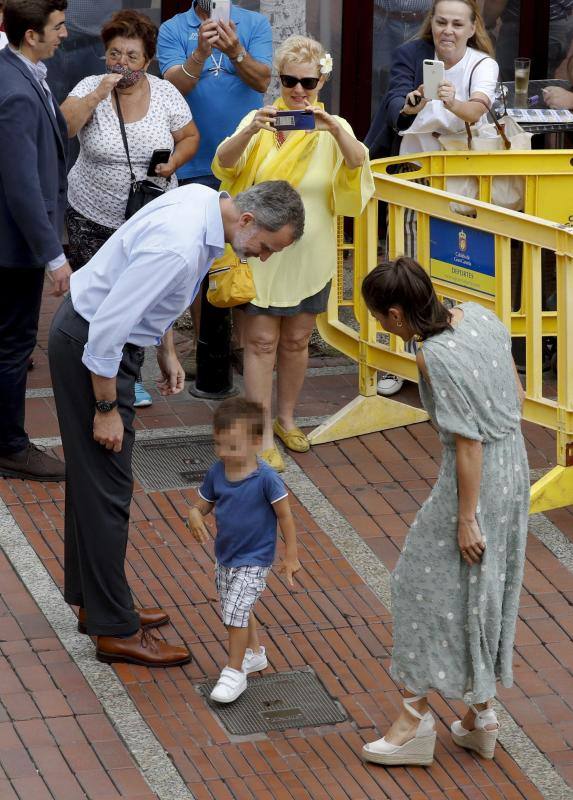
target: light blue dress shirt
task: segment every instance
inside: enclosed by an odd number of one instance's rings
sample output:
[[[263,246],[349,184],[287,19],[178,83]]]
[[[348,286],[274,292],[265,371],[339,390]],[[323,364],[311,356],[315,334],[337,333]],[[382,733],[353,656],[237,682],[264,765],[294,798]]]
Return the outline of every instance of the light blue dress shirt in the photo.
[[[223,254],[225,246],[224,231],[218,192],[198,184],[191,184],[171,191],[145,206],[115,232],[87,264],[71,276],[70,285],[72,302],[76,312],[89,322],[89,333],[82,360],[84,364],[92,373],[108,378],[114,377],[118,372],[124,345],[128,343],[144,347],[160,344],[165,333],[192,302],[213,260]]]

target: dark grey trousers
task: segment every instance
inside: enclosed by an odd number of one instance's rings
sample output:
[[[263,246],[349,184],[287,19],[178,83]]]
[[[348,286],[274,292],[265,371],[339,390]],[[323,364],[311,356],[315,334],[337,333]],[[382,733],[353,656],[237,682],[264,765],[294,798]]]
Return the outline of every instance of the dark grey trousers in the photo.
[[[88,631],[91,635],[128,635],[139,630],[139,618],[135,611],[124,568],[133,485],[131,460],[134,437],[134,384],[143,356],[143,349],[127,344],[117,377],[117,397],[124,428],[123,447],[119,453],[107,450],[93,440],[94,396],[90,373],[81,360],[89,329],[88,322],[76,313],[68,296],[54,317],[49,338],[49,361],[66,465],[65,534],[65,600],[70,604],[83,606],[87,611]]]

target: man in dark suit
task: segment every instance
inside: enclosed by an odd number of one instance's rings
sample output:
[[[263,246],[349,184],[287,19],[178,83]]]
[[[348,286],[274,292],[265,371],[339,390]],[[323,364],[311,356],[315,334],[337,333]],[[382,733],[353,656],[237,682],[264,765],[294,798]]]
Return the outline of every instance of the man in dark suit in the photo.
[[[66,34],[64,11],[68,0],[7,0],[4,11],[4,25],[9,43],[0,53],[0,287],[0,467],[0,475],[41,480],[62,480],[65,476],[64,464],[31,443],[24,428],[26,377],[29,358],[35,347],[45,269],[52,282],[54,295],[59,296],[68,291],[70,270],[61,244],[66,196],[66,161],[67,135],[66,124],[45,80],[46,70],[42,60],[51,57]]]

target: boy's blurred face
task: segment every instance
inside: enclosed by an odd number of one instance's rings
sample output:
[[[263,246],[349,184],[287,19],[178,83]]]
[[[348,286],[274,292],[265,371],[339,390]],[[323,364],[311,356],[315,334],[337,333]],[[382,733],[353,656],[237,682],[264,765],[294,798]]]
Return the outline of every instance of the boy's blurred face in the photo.
[[[239,465],[255,458],[261,446],[261,437],[253,434],[251,420],[241,419],[228,428],[214,432],[215,455],[225,464]]]

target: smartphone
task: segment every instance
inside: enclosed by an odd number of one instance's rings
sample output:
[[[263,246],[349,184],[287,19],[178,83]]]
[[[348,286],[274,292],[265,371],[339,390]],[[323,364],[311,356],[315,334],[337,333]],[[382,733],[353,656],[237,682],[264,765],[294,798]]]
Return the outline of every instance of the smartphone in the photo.
[[[156,166],[163,163],[167,163],[169,159],[171,154],[171,150],[167,149],[157,149],[153,151],[149,164],[147,172],[147,176],[152,177],[157,177],[155,170]]]
[[[299,110],[293,110],[291,111],[278,111],[275,117],[273,124],[276,129],[280,131],[305,130],[315,130],[315,117],[313,111]]]
[[[438,99],[438,87],[444,80],[444,63],[438,60],[428,59],[424,59],[423,64],[423,75],[424,97],[429,100],[434,100]]]
[[[215,21],[221,21],[227,24],[230,22],[231,0],[212,0],[210,18]]]

